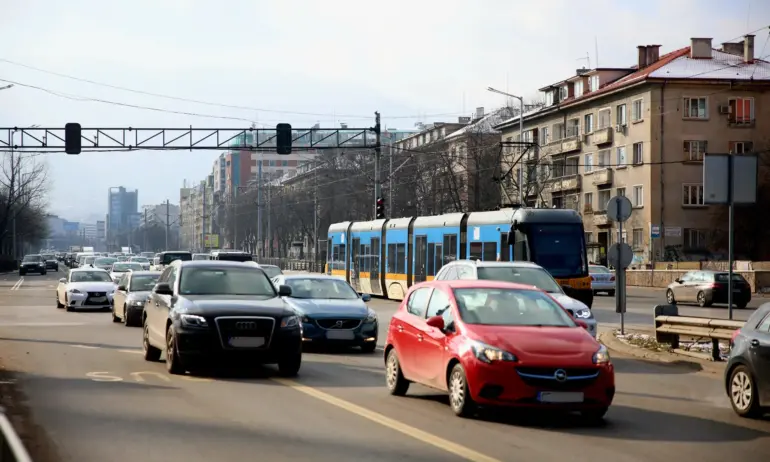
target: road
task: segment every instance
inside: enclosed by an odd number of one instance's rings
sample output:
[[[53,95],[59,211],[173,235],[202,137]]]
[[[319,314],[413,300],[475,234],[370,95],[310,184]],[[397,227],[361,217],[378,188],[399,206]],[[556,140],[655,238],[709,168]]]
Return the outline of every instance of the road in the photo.
[[[299,378],[291,380],[276,379],[273,368],[265,368],[252,377],[220,375],[210,378],[168,376],[162,363],[145,363],[140,353],[141,330],[111,323],[108,313],[70,313],[54,308],[54,286],[60,274],[50,273],[46,276],[26,276],[19,286],[17,275],[0,275],[0,362],[15,374],[36,420],[46,431],[62,461],[130,461],[207,460],[329,461],[352,460],[385,461],[504,461],[528,459],[546,461],[643,461],[698,460],[702,461],[761,460],[761,454],[770,454],[770,420],[753,421],[736,418],[729,406],[718,376],[616,356],[618,395],[603,427],[589,427],[572,418],[530,418],[502,414],[467,420],[453,417],[444,398],[428,389],[414,386],[406,398],[390,397],[385,390],[381,355],[349,352],[307,354]],[[377,299],[371,303],[385,326],[397,304]],[[656,302],[652,299],[640,299],[640,311]],[[610,311],[601,301],[597,316]]]

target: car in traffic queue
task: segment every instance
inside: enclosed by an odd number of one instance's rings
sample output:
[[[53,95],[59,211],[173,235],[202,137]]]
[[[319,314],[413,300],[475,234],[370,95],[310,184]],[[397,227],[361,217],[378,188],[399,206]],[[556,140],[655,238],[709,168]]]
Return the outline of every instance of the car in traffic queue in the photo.
[[[112,308],[113,296],[116,286],[108,272],[102,269],[89,267],[71,269],[66,277],[59,280],[56,290],[56,302],[57,308],[65,308],[68,312],[80,309],[107,310]]]
[[[302,325],[300,319],[282,297],[291,295],[291,288],[283,285],[276,289],[262,270],[239,262],[217,261],[189,261],[175,260],[164,269],[146,304],[143,314],[143,348],[145,361],[157,361],[165,351],[167,372],[180,375],[186,371],[194,371],[229,360],[240,360],[243,367],[251,367],[255,364],[277,364],[279,373],[284,376],[295,376],[301,367],[302,355]]]
[[[494,280],[529,285],[536,287],[546,292],[552,297],[574,317],[584,322],[588,327],[588,331],[595,339],[598,333],[597,322],[590,308],[582,302],[567,295],[562,287],[545,269],[534,263],[523,261],[501,262],[495,262],[475,260],[457,260],[448,263],[442,267],[436,275],[435,280]]]
[[[110,275],[113,280],[116,284],[120,278],[127,272],[132,271],[141,271],[145,270],[140,263],[122,262],[115,262],[110,268]]]
[[[113,322],[122,322],[128,327],[136,326],[141,327],[142,314],[147,300],[161,273],[152,271],[133,270],[122,273],[117,282],[117,288],[113,296],[112,318]]]
[[[594,295],[602,292],[611,297],[615,296],[616,285],[615,274],[607,267],[600,265],[589,264],[589,272],[591,279],[591,285]]]
[[[183,261],[192,261],[192,253],[187,251],[164,251],[156,255],[153,260],[153,264],[151,266],[151,270],[156,271],[162,271],[174,261],[178,260]]]
[[[412,287],[391,320],[385,350],[386,384],[390,394],[403,396],[412,382],[448,392],[451,410],[458,416],[470,416],[481,406],[555,409],[580,412],[586,420],[597,421],[602,420],[613,400],[615,392],[614,368],[607,349],[586,332],[584,322],[575,319],[547,293],[532,286],[488,280],[425,281]]]
[[[206,260],[210,260],[210,254],[206,253],[196,253],[192,255],[192,260],[195,261]]]
[[[262,269],[268,276],[269,278],[273,279],[284,274],[280,268],[276,265],[262,264],[258,264],[258,267]]]
[[[725,370],[724,380],[725,390],[730,400],[734,412],[741,417],[756,418],[770,411],[770,303],[765,303],[755,310],[742,327],[734,332],[730,344],[730,353]]]
[[[45,263],[46,270],[52,270],[58,273],[59,262],[55,254],[41,254],[41,257],[44,259]]]
[[[47,273],[45,261],[41,255],[37,254],[28,254],[30,255],[25,255],[19,265],[19,276],[23,276],[29,273],[38,273],[41,275],[46,275]]]
[[[253,261],[253,257],[250,253],[242,251],[224,250],[216,250],[207,255],[208,259],[212,260],[227,261],[231,261],[244,262]]]
[[[95,260],[100,257],[98,257],[93,255],[84,255],[80,257],[77,267],[82,268],[86,267],[93,268]]]
[[[128,262],[131,263],[136,263],[140,264],[143,270],[149,271],[150,269],[151,262],[150,261],[147,257],[139,256],[133,256],[129,258]]]
[[[728,293],[729,271],[698,270],[696,271],[689,271],[667,286],[666,297],[668,304],[688,303],[695,303],[701,307],[708,307],[714,304],[728,304]],[[739,274],[734,273],[732,282],[733,298],[733,304],[743,310],[751,300],[751,288],[749,283]]]
[[[149,252],[145,251],[147,252],[142,252],[138,255],[145,258],[149,261],[154,257],[155,253],[156,252]]]
[[[92,266],[96,268],[105,270],[109,272],[114,264],[118,262],[119,260],[115,258],[107,257],[97,256],[93,262]]]
[[[358,294],[347,281],[338,277],[319,274],[278,275],[272,279],[276,288],[285,285],[291,288],[291,296],[283,297],[300,318],[303,326],[303,343],[321,346],[339,346],[360,347],[363,352],[371,353],[376,349],[379,327],[377,314],[365,304],[372,299],[369,294]]]

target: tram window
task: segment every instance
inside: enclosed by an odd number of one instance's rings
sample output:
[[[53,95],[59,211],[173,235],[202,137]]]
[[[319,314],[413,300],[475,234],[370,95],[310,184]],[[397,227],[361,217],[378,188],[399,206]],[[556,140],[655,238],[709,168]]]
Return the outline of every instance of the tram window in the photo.
[[[442,262],[443,254],[443,244],[435,244],[434,271],[434,275],[439,272],[443,265],[443,260]]]
[[[397,260],[396,249],[396,244],[387,244],[387,264],[386,273],[397,273],[396,268],[397,270],[396,258]]]
[[[435,243],[430,243],[428,244],[427,267],[427,275],[431,275],[431,276],[435,275],[435,267],[434,263],[435,253]]]
[[[497,261],[497,242],[483,242],[483,261]]]
[[[444,251],[443,260],[444,264],[453,261],[457,259],[457,235],[455,234],[443,235],[443,253]]]
[[[483,253],[483,244],[480,242],[472,242],[470,245],[470,254],[469,258],[472,259],[482,259]]]
[[[406,274],[405,260],[406,256],[406,248],[405,244],[396,244],[396,272],[400,274]]]
[[[332,240],[328,238],[327,243],[327,254],[326,258],[330,261],[332,262],[336,259],[334,259],[333,250],[334,246]]]

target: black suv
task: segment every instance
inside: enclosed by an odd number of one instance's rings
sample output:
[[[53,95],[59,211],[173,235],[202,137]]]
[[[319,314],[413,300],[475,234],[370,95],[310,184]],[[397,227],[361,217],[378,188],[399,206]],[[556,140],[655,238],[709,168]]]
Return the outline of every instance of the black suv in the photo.
[[[37,254],[31,254],[25,256],[20,264],[19,269],[19,275],[22,276],[26,275],[27,273],[34,272],[44,275],[47,273],[46,268],[46,263],[44,259],[41,255]]]
[[[59,263],[55,255],[53,254],[43,254],[40,256],[44,259],[45,263],[45,266],[47,270],[53,270],[57,272],[58,272]]]
[[[295,376],[300,369],[302,356],[302,333],[300,319],[281,297],[291,295],[291,289],[287,286],[275,287],[261,268],[237,262],[219,261],[187,261],[175,260],[164,269],[145,306],[143,314],[143,348],[145,361],[157,361],[165,351],[167,370],[174,375],[220,364],[222,360],[234,359],[249,368],[255,364],[277,364],[282,376]]]

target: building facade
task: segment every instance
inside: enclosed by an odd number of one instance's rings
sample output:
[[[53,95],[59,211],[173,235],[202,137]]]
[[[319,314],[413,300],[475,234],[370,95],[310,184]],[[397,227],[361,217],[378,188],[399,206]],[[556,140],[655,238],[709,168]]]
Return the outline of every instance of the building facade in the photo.
[[[624,225],[624,239],[634,250],[634,265],[702,253],[709,243],[714,221],[713,207],[705,206],[703,198],[703,157],[707,152],[740,154],[756,150],[770,126],[770,63],[754,58],[754,36],[747,36],[741,43],[724,43],[721,49],[714,49],[709,38],[692,38],[690,46],[659,56],[660,45],[639,46],[637,66],[625,68],[581,69],[572,77],[542,88],[546,104],[543,108],[524,114],[524,133],[520,135],[518,116],[499,124],[503,141],[520,140],[531,142],[520,165],[504,164],[501,170],[512,172],[502,183],[503,194],[515,197],[523,204],[562,208],[573,208],[582,213],[591,260],[602,261],[609,246],[617,240],[617,229],[606,213],[607,200],[616,195],[627,195],[633,206],[632,216]],[[519,169],[523,174],[525,188],[518,188],[515,183]]]
[[[108,192],[108,212],[106,220],[106,232],[108,240],[113,239],[119,234],[127,232],[131,229],[135,229],[139,225],[138,214],[138,190],[129,191],[124,186],[110,188]]]

